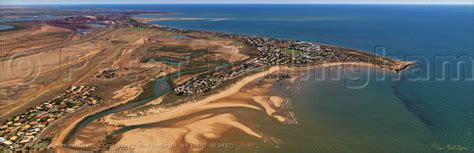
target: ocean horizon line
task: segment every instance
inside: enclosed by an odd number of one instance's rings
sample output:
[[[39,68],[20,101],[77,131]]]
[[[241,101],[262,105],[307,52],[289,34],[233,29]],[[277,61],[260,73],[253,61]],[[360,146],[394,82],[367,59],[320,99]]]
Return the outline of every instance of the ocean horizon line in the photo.
[[[0,7],[5,6],[20,6],[43,5],[141,5],[145,4],[150,5],[309,5],[364,5],[403,5],[407,6],[412,5],[420,5],[433,6],[431,5],[440,6],[474,6],[474,3],[332,3],[310,2],[305,2],[297,3],[299,2],[285,3],[231,3],[233,2],[225,3],[148,3],[144,2],[146,3],[5,3],[0,5]]]

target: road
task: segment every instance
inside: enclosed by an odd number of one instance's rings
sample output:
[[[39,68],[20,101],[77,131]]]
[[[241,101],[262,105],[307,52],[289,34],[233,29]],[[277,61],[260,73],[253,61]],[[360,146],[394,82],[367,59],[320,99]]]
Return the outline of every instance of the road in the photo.
[[[26,100],[15,102],[15,106],[11,107],[6,107],[10,111],[3,112],[0,117],[4,118],[7,116],[9,116],[20,108],[25,106],[26,104],[30,104],[30,100],[31,101],[53,90],[59,89],[59,88],[73,85],[73,78],[70,82],[57,81],[49,84],[38,91],[34,94],[33,94],[28,97],[24,98]],[[69,46],[84,43],[91,40],[111,33],[117,29],[114,28],[109,28],[99,32],[90,34],[90,36],[85,37],[78,40],[71,41],[63,44],[41,48],[25,51],[31,54],[34,54],[44,52]],[[42,72],[37,75],[42,75],[53,72],[57,71],[61,68],[71,66],[79,63],[84,61],[84,59],[76,59],[74,62],[63,65],[58,66],[49,70]],[[0,86],[14,83],[24,81],[20,79],[15,79],[17,80],[12,80],[0,82]],[[87,71],[87,72],[84,76],[80,78],[81,80],[93,72],[100,64],[98,64],[92,69]],[[94,56],[99,56],[106,53],[106,51],[101,51],[99,54]],[[76,73],[77,76],[81,76],[80,73]],[[108,60],[110,60],[110,56]],[[84,57],[87,58],[89,57]]]

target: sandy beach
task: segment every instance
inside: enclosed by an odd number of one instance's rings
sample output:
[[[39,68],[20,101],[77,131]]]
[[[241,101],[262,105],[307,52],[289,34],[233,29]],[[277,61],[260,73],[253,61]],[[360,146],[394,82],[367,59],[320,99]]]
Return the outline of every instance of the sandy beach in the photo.
[[[121,139],[111,150],[120,150],[149,151],[159,149],[165,152],[183,152],[182,148],[176,148],[178,145],[185,144],[196,146],[206,144],[214,139],[222,137],[224,133],[232,129],[237,129],[243,133],[256,138],[264,138],[265,136],[257,130],[251,128],[244,122],[241,122],[246,119],[231,110],[240,110],[249,109],[262,112],[262,115],[271,117],[282,123],[286,122],[288,117],[283,116],[280,109],[284,102],[284,98],[276,96],[267,95],[272,84],[271,80],[260,85],[256,85],[249,87],[245,87],[250,83],[269,74],[279,71],[283,67],[273,67],[268,70],[251,75],[242,79],[219,93],[197,101],[193,101],[165,111],[157,109],[149,111],[156,111],[156,114],[131,119],[119,120],[113,120],[110,116],[106,117],[105,121],[112,124],[129,126],[132,125],[139,125],[149,123],[161,123],[160,128],[142,129],[134,129],[123,134]],[[176,145],[173,147],[150,148],[142,147],[137,147],[143,144],[150,144],[161,145],[170,143]],[[198,147],[192,147],[185,151],[196,152],[201,151],[206,148]],[[133,140],[141,140],[139,141],[131,141]]]
[[[272,73],[284,71],[299,71],[309,69],[346,65],[374,68],[381,68],[373,64],[352,62],[335,62],[331,63],[320,64],[309,67],[302,67],[298,69],[282,66],[275,66],[268,69],[243,78],[227,88],[217,93],[200,100],[191,101],[176,107],[167,109],[157,108],[149,110],[150,115],[126,119],[122,119],[112,118],[110,115],[105,118],[105,122],[116,125],[128,126],[155,123],[164,123],[158,128],[135,129],[124,133],[121,140],[110,150],[120,150],[149,151],[158,149],[156,148],[137,147],[143,144],[153,144],[161,146],[164,144],[169,144],[173,146],[161,147],[160,150],[166,152],[183,152],[182,148],[177,147],[178,145],[187,144],[195,146],[206,144],[214,139],[222,137],[225,132],[231,129],[238,129],[243,133],[256,138],[264,139],[265,134],[251,128],[243,122],[239,115],[228,110],[247,109],[257,110],[281,123],[296,123],[292,116],[285,116],[282,107],[285,102],[284,98],[273,95],[269,95],[269,90],[274,83],[266,81],[261,85],[249,87],[246,86]],[[198,152],[206,148],[198,147],[193,147],[183,151]],[[162,99],[157,99],[158,103]],[[218,111],[224,109],[227,111]],[[165,123],[172,122],[169,124]]]
[[[186,113],[206,104],[210,103],[216,100],[227,97],[238,92],[242,87],[251,82],[257,79],[282,69],[282,67],[272,67],[267,70],[262,72],[260,72],[255,74],[244,78],[235,83],[225,90],[221,91],[217,94],[209,96],[201,100],[197,101],[193,101],[186,104],[180,105],[180,106],[159,114],[146,116],[138,118],[123,120],[112,120],[109,115],[106,119],[107,122],[110,122],[115,124],[129,126],[133,125],[137,125],[155,122],[166,119],[179,117],[190,113]],[[156,111],[162,111],[161,109]],[[150,110],[153,111],[155,110]]]

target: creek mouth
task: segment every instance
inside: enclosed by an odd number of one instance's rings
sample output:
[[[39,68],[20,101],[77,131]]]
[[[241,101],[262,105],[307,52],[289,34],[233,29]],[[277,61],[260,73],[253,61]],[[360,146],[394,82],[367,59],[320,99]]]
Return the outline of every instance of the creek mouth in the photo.
[[[172,80],[184,75],[188,75],[206,72],[208,72],[210,69],[206,67],[200,68],[184,70],[177,72],[171,74],[157,79],[145,85],[142,93],[132,101],[109,108],[89,116],[80,121],[67,135],[63,142],[67,148],[67,144],[71,144],[71,142],[77,135],[81,129],[87,126],[92,123],[92,122],[108,115],[138,108],[148,103],[165,95],[173,89],[173,85]],[[221,62],[220,65],[215,71],[226,68],[226,67],[231,66],[226,62]],[[113,133],[117,133],[115,130]]]
[[[72,131],[68,133],[68,134],[64,140],[63,143],[68,144],[76,135],[80,130],[96,120],[111,114],[132,109],[137,108],[160,97],[165,94],[169,92],[172,88],[172,86],[169,81],[170,81],[170,76],[167,76],[150,82],[151,85],[152,83],[151,89],[145,89],[144,90],[142,94],[137,97],[137,99],[130,102],[113,107],[107,109],[94,114],[87,117],[82,120],[76,125]],[[147,97],[142,96],[143,94],[151,92],[149,91],[152,90],[153,94],[151,96]],[[145,85],[148,86],[150,85]]]

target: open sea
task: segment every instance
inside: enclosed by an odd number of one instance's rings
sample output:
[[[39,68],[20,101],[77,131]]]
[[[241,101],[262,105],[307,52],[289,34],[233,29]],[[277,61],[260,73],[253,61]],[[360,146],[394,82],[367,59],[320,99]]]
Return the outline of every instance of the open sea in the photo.
[[[277,147],[270,145],[262,148],[273,151],[326,152],[474,152],[474,72],[473,68],[474,44],[474,6],[384,5],[170,5],[160,6],[140,6],[144,9],[152,8],[157,10],[168,11],[177,13],[161,17],[205,18],[200,20],[158,21],[153,23],[165,26],[187,29],[227,32],[324,43],[352,48],[399,58],[399,59],[417,61],[418,65],[406,71],[400,76],[384,72],[363,69],[358,72],[358,81],[353,80],[354,76],[343,76],[339,79],[331,78],[338,70],[320,69],[308,73],[296,87],[276,87],[275,94],[283,94],[292,102],[299,125],[284,127],[280,126],[270,127],[263,132],[270,131],[282,140],[282,145]],[[380,73],[392,76],[385,79],[379,79]],[[328,76],[320,79],[323,73]]]
[[[156,21],[152,23],[177,28],[226,32],[307,41],[341,46],[394,57],[404,60],[418,61],[417,65],[399,75],[391,73],[362,68],[348,76],[343,75],[339,78],[330,79],[339,74],[337,69],[317,69],[304,73],[298,83],[292,84],[283,81],[283,86],[276,86],[271,93],[286,96],[292,105],[292,109],[298,121],[297,125],[282,125],[266,119],[255,119],[262,127],[264,134],[274,136],[280,144],[276,146],[272,143],[253,140],[258,144],[257,151],[242,148],[236,151],[269,152],[323,152],[328,153],[351,152],[406,152],[411,153],[434,152],[474,152],[474,72],[473,68],[474,44],[474,6],[409,5],[220,5],[84,5],[60,6],[64,8],[106,8],[120,10],[141,10],[175,12],[169,15],[145,15],[141,17],[200,18],[199,20],[190,20]],[[250,138],[243,136],[227,140],[245,140]],[[391,77],[379,79],[384,74]],[[357,68],[347,68],[352,71]]]

